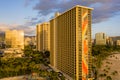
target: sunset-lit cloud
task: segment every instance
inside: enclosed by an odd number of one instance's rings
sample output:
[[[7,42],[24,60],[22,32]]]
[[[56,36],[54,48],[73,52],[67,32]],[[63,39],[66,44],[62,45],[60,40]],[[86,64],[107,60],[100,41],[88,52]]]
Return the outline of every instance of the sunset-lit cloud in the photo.
[[[0,24],[0,33],[3,32],[5,32],[7,30],[24,30],[25,34],[26,35],[30,35],[28,34],[34,35],[35,33],[35,27],[31,26],[20,25],[16,24]]]
[[[117,26],[119,23],[116,24],[116,26],[112,25],[112,22],[116,22],[115,20],[111,22],[111,26],[110,23],[106,23],[102,24],[101,23],[109,21],[111,19],[115,19],[119,20],[119,19],[114,17],[118,16],[119,18],[120,12],[120,0],[17,0],[19,1],[15,0],[9,1],[11,0],[4,1],[6,0],[0,0],[0,8],[1,12],[0,25],[0,32],[3,32],[8,29],[15,29],[20,30],[20,29],[25,31],[25,34],[30,34],[28,35],[35,34],[35,32],[36,24],[43,23],[41,22],[46,22],[53,18],[56,11],[62,13],[68,9],[69,9],[76,5],[80,5],[89,7],[94,8],[93,12],[92,13],[92,20],[93,24],[91,25],[96,25],[95,27],[99,27],[97,28],[93,28],[93,33],[96,32],[100,31],[99,26],[101,27],[103,26],[106,33],[108,29],[108,26],[111,30],[116,29],[113,27],[120,28]],[[120,32],[115,32],[115,34],[118,34]],[[101,24],[102,25],[97,25],[99,24]],[[112,33],[109,32],[111,35]],[[7,6],[4,5],[8,4],[7,5]],[[100,30],[103,31],[103,30],[104,29]],[[91,26],[93,27],[95,26]]]
[[[81,5],[85,6],[92,7],[94,8],[93,13],[93,23],[98,23],[106,20],[112,17],[113,16],[115,16],[119,11],[120,13],[120,0],[39,0],[39,3],[36,4],[33,8],[33,9],[38,11],[38,14],[40,14],[44,16],[45,16],[57,11],[59,12],[63,12],[68,9],[76,5]],[[52,14],[51,16],[53,16]]]
[[[120,15],[120,0],[38,0],[38,4],[37,2],[36,5],[33,6],[33,10],[38,11],[38,15],[41,15],[39,16],[35,16],[39,19],[35,22],[38,23],[40,23],[46,21],[47,21],[54,17],[54,14],[52,13],[59,12],[61,13],[72,7],[76,5],[80,5],[94,8],[93,12],[92,13],[92,23],[95,24],[99,24],[103,22],[108,21],[115,16]],[[108,30],[107,28],[111,29],[115,31],[116,31],[115,28],[113,29],[114,26],[110,26],[108,27],[106,26],[104,31],[110,34],[110,35],[113,34],[113,32],[111,33],[106,30]],[[94,30],[94,28],[92,29],[95,31],[92,32],[95,34],[94,32],[98,31],[97,32],[101,30],[97,30],[97,28]],[[119,32],[114,32],[114,34],[120,35],[119,34]],[[105,23],[108,25],[110,24]],[[116,28],[118,27],[116,26],[115,26]],[[29,1],[32,2],[31,0]],[[98,27],[100,26],[96,26]],[[101,27],[103,27],[102,25]],[[102,29],[101,31],[103,31]]]

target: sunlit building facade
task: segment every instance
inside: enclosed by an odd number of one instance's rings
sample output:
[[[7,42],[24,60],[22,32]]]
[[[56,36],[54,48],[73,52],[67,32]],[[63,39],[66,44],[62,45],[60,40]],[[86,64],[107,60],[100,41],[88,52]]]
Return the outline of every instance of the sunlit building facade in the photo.
[[[95,39],[96,45],[106,45],[107,44],[106,40],[107,42],[107,38],[106,34],[101,32],[102,33],[96,33],[95,35]]]
[[[17,48],[24,49],[24,31],[20,30],[7,30],[5,33],[5,40],[7,47],[12,48]]]
[[[27,46],[29,46],[31,42],[31,38],[29,37],[25,37],[24,41],[24,45]]]
[[[31,45],[36,46],[36,36],[25,36],[24,41],[24,45],[27,46]]]
[[[117,46],[120,46],[120,40],[117,40],[116,43]]]
[[[91,19],[92,13],[91,15],[92,8],[90,8],[82,6],[76,5],[78,6],[76,6],[61,14],[56,15],[54,19],[50,20],[50,55],[50,62],[51,66],[52,66],[56,68],[63,73],[68,76],[70,77],[67,77],[71,80],[86,80],[91,77],[91,62],[92,64],[91,55],[91,21],[92,17]]]
[[[50,50],[50,26],[49,22],[45,22],[41,24],[38,24],[36,27],[36,35],[37,33],[36,37],[37,45],[36,43],[37,50],[42,51],[46,50]]]

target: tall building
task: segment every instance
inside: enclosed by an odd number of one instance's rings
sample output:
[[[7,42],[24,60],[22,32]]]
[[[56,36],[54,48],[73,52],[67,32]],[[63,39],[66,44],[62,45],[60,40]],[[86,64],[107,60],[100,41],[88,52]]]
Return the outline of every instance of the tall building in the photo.
[[[87,78],[91,77],[91,62],[92,64],[91,55],[91,21],[92,17],[91,15],[92,8],[90,8],[82,6],[76,5],[78,6],[73,7],[73,8],[68,10],[61,14],[59,14],[57,13],[54,19],[50,20],[50,62],[51,66],[52,66],[60,71],[67,76],[71,80],[87,80]]]
[[[21,30],[7,30],[5,33],[5,39],[7,47],[12,48],[17,48],[24,49],[24,32]]]
[[[50,26],[49,22],[44,22],[46,23],[39,24],[36,26],[37,36],[36,34],[37,46],[36,44],[37,50],[41,51],[46,50],[50,50],[50,33],[49,35],[50,31]]]
[[[107,42],[107,37],[105,33],[96,33],[95,36],[96,42],[95,40],[97,46],[98,45],[106,45],[107,44],[106,40]]]
[[[58,26],[56,24],[56,20],[57,18],[56,17],[60,15],[60,13],[58,11],[55,15],[55,18],[54,19],[50,20],[50,64],[53,66],[55,66],[56,62],[55,63],[56,59],[55,56],[56,48],[56,44],[55,44],[57,40],[57,36],[56,38],[57,34],[56,35],[57,31],[55,26]]]

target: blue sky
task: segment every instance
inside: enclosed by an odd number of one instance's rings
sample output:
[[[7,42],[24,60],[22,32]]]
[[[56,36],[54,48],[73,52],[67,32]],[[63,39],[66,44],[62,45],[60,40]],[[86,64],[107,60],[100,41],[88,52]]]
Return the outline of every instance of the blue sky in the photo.
[[[0,21],[1,23],[14,24],[14,23],[23,24],[25,20],[24,19],[25,17],[30,15],[31,16],[32,16],[36,13],[31,11],[33,10],[30,8],[26,8],[24,7],[25,3],[24,5],[25,1],[23,0],[1,0],[0,3],[0,13],[1,17]]]
[[[0,32],[2,32],[8,29],[22,29],[26,32],[24,33],[30,35],[35,35],[35,29],[36,24],[46,21],[48,21],[53,17],[55,12],[57,11],[62,12],[76,5],[81,5],[90,7],[94,8],[93,13],[93,17],[92,22],[93,20],[92,27],[92,35],[94,38],[94,34],[98,32],[104,32],[109,36],[120,36],[120,0],[0,0]]]

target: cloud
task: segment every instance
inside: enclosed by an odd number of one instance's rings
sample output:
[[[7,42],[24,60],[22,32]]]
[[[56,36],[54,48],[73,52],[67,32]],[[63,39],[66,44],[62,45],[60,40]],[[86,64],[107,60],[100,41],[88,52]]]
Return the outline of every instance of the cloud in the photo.
[[[93,23],[97,23],[107,20],[112,17],[116,15],[120,10],[120,0],[39,0],[39,1],[33,8],[33,10],[37,10],[39,15],[40,14],[43,16],[45,16],[50,14],[56,12],[56,11],[63,12],[68,9],[76,5],[81,5],[85,6],[92,7],[94,8],[93,13]],[[53,16],[52,14],[51,16]]]
[[[120,0],[38,0],[38,4],[37,2],[33,7],[33,11],[34,10],[38,11],[38,15],[35,17],[33,17],[29,16],[25,18],[28,21],[25,24],[21,25],[16,25],[16,27],[12,28],[13,29],[24,29],[25,33],[28,34],[35,34],[35,25],[39,23],[46,22],[44,21],[48,21],[52,18],[53,18],[55,12],[61,12],[61,13],[67,10],[68,9],[72,8],[73,6],[78,5],[86,6],[94,8],[93,13],[93,20],[92,20],[94,24],[97,23],[99,23],[107,20],[112,17],[116,15],[119,15],[120,13]],[[32,1],[35,1],[33,0],[25,0],[25,6],[27,6],[31,5]],[[11,28],[10,26],[14,26],[13,25],[5,25],[8,26],[10,27],[5,27],[2,29],[1,29],[1,25],[0,27],[0,31],[1,30],[6,29],[8,28],[12,29]]]
[[[0,24],[0,32],[4,32],[5,31],[9,29],[7,28],[11,28],[7,26],[9,25],[4,24]]]
[[[120,1],[120,0],[116,0],[112,1],[109,0],[109,2],[101,2],[101,6],[98,7],[94,6],[93,17],[93,23],[97,23],[107,20],[112,17],[116,15],[118,15],[116,14],[120,12],[120,3],[119,5]]]
[[[24,30],[26,36],[27,35],[34,35],[35,33],[35,27],[33,26],[29,26],[16,24],[0,24],[0,32],[5,32],[7,30]]]

